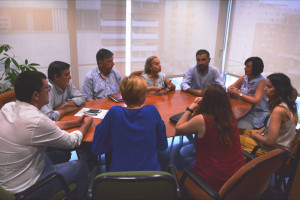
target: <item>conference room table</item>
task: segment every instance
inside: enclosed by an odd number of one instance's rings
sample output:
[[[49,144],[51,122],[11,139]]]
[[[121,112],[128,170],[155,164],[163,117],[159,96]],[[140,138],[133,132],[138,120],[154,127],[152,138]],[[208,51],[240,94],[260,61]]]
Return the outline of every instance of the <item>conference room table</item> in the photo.
[[[169,121],[169,118],[173,115],[185,111],[187,107],[192,103],[196,96],[179,90],[174,90],[163,95],[159,95],[147,94],[146,100],[144,104],[145,105],[153,104],[158,110],[162,118],[165,123],[166,129],[166,133],[167,137],[175,137],[175,124]],[[96,109],[109,110],[113,106],[127,106],[124,102],[117,103],[112,100],[108,98],[101,99],[89,102],[79,107],[76,111],[72,112],[65,116],[61,119],[62,121],[67,120],[75,119],[78,117],[74,116],[77,112],[83,108],[91,108]],[[234,98],[230,98],[230,100],[235,117],[238,119],[247,114],[251,108],[251,104]],[[86,135],[83,140],[85,142],[92,142],[95,128],[103,119],[94,118],[93,124]],[[77,129],[77,128],[66,130],[70,132]],[[116,122],[116,126],[119,124]]]

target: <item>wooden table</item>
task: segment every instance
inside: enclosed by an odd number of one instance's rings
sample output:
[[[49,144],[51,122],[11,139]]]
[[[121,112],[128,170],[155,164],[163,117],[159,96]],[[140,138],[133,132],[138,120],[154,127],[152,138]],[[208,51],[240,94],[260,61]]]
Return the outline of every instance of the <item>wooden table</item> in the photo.
[[[144,105],[152,104],[155,105],[161,115],[162,119],[165,123],[166,127],[166,131],[167,137],[171,137],[175,136],[175,125],[168,120],[173,115],[185,111],[186,107],[191,104],[195,97],[194,95],[180,91],[181,90],[176,90],[161,96],[147,95],[147,97]],[[116,103],[108,98],[104,98],[90,102],[88,102],[77,110],[63,117],[61,120],[68,120],[77,118],[73,115],[84,107],[89,108],[102,109],[109,110],[113,106],[117,105],[121,106],[125,106],[125,102]],[[235,99],[230,99],[233,111],[237,119],[238,119],[247,113],[251,109],[251,104],[246,102]],[[92,126],[89,130],[83,141],[88,142],[92,141],[95,128],[103,119],[98,119],[94,118],[94,121]],[[70,132],[77,129],[69,129],[68,132]]]

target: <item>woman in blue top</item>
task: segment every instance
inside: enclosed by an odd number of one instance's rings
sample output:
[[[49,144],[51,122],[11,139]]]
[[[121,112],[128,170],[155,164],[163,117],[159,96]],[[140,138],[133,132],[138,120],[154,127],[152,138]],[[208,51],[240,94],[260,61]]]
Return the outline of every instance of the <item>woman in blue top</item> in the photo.
[[[111,159],[110,168],[106,171],[132,171],[161,170],[157,158],[157,150],[161,151],[166,149],[168,145],[167,142],[165,125],[156,107],[152,105],[143,106],[146,98],[147,86],[144,78],[135,76],[136,77],[125,77],[120,84],[120,91],[127,107],[113,106],[106,115],[100,124],[99,123],[96,127],[92,144],[92,152],[97,155],[100,155],[106,153],[111,153]]]
[[[238,120],[238,127],[242,129],[258,129],[264,126],[264,122],[269,113],[267,103],[267,98],[264,92],[264,88],[266,83],[266,79],[260,74],[263,72],[264,66],[262,59],[258,57],[249,57],[245,62],[245,75],[239,78],[235,83],[228,87],[228,92],[234,96],[235,96],[242,100],[253,104],[252,108],[247,114],[247,115]]]
[[[148,88],[148,92],[152,93],[152,91],[156,92],[160,92],[163,90],[169,89],[170,90],[175,90],[175,85],[166,77],[164,73],[161,72],[161,67],[160,60],[156,57],[158,56],[150,56],[152,57],[148,57],[145,64],[144,74],[141,76],[145,78]]]

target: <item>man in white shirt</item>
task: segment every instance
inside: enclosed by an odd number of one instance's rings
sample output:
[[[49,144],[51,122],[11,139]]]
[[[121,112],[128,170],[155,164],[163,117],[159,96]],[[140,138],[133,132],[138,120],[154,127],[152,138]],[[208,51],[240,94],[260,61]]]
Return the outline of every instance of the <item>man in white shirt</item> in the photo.
[[[43,106],[49,103],[49,93],[51,86],[49,86],[46,77],[43,73],[36,71],[27,71],[21,73],[17,78],[15,82],[15,92],[17,101],[5,104],[0,111],[0,170],[0,186],[13,194],[15,194],[23,191],[48,175],[57,172],[63,176],[67,184],[76,183],[77,187],[74,194],[71,199],[81,199],[85,193],[88,183],[88,168],[86,163],[82,161],[73,161],[59,164],[52,161],[45,152],[46,147],[52,147],[69,149],[77,147],[81,144],[82,139],[87,132],[91,125],[93,120],[91,116],[83,116],[75,120],[64,122],[57,122],[58,125],[63,128],[79,127],[78,130],[68,133],[59,128],[56,123],[43,114],[40,110]],[[48,197],[61,189],[61,185],[54,181],[48,184],[44,187],[37,190],[30,198],[43,198],[47,199]]]

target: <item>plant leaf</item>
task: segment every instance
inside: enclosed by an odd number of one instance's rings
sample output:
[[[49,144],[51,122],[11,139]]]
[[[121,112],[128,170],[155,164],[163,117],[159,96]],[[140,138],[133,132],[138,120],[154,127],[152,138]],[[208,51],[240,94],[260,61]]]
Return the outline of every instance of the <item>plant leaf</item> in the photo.
[[[31,63],[28,65],[33,66],[40,66],[40,64],[35,63]]]
[[[11,58],[11,60],[14,64],[17,68],[19,65],[15,59],[13,58]]]
[[[28,63],[28,60],[26,58],[25,60],[25,65],[29,64]]]
[[[5,61],[5,69],[6,73],[10,71],[10,69],[11,59],[9,58],[8,57]]]
[[[4,46],[2,44],[0,47],[0,54],[3,52],[4,48]]]

